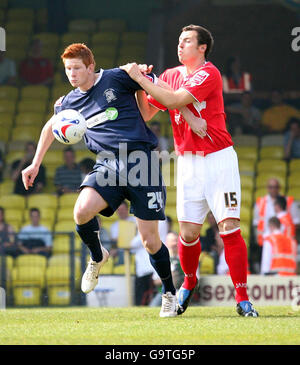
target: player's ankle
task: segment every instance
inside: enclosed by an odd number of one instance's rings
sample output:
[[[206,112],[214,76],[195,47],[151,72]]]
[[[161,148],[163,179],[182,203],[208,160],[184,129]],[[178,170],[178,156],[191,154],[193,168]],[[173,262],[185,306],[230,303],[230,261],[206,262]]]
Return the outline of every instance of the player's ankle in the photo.
[[[182,287],[188,290],[192,290],[195,286],[197,282],[197,280],[196,276],[192,276],[194,277],[185,277]]]

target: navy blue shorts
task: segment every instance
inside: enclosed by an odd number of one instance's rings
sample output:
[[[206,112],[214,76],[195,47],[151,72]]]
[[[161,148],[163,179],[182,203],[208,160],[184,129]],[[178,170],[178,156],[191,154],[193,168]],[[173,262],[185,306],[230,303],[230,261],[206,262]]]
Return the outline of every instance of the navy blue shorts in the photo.
[[[80,188],[88,186],[94,188],[103,198],[110,205],[99,213],[107,217],[111,216],[120,205],[125,198],[131,203],[130,208],[130,212],[137,217],[144,220],[165,220],[165,216],[164,211],[166,199],[166,188],[163,181],[159,164],[156,152],[152,151],[134,151],[124,156],[118,156],[109,152],[102,153],[97,155],[97,160],[92,172],[89,173],[81,184]]]

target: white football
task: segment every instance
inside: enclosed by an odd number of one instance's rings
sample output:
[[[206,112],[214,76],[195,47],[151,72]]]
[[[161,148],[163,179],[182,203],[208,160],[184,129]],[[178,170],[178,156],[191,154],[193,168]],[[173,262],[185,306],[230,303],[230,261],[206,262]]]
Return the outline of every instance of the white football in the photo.
[[[82,114],[75,110],[71,109],[66,109],[54,115],[52,122],[52,130],[53,134],[58,141],[64,144],[75,144],[79,142],[83,137],[86,131],[87,127],[86,121]]]

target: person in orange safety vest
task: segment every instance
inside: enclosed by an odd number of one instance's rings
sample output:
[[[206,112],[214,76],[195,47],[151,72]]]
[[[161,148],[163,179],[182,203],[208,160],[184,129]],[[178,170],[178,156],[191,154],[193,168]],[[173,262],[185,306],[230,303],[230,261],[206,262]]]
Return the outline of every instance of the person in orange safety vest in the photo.
[[[274,274],[282,276],[287,276],[296,275],[297,269],[297,263],[296,259],[297,253],[297,242],[290,237],[282,233],[280,220],[276,217],[273,217],[269,219],[268,223],[270,234],[264,237],[263,246],[261,266],[261,274]]]
[[[279,195],[280,187],[279,181],[275,178],[270,178],[267,183],[267,188],[268,194],[262,197],[258,197],[254,208],[253,221],[253,225],[256,230],[256,241],[259,246],[262,246],[263,242],[263,235],[269,234],[268,225],[267,223],[270,218],[277,215],[275,209],[274,202]],[[287,203],[286,209],[290,214],[293,222],[296,227],[300,224],[300,216],[298,208],[294,201],[294,199],[291,195],[285,198]]]
[[[280,220],[282,233],[292,238],[292,239],[296,239],[296,232],[294,223],[290,214],[287,210],[287,200],[284,196],[280,196],[278,197],[277,197],[274,203],[274,207],[276,214],[277,218]]]

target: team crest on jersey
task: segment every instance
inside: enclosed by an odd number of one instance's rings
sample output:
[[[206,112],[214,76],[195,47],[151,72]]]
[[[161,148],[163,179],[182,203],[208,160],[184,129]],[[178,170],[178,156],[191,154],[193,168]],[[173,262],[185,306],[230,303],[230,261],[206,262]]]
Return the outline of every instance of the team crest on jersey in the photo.
[[[201,85],[207,78],[209,75],[210,74],[203,70],[201,70],[190,80],[191,82],[191,86]]]
[[[105,97],[108,103],[112,102],[112,101],[117,99],[116,95],[115,94],[115,90],[111,88],[107,89],[106,89],[103,94]]]

